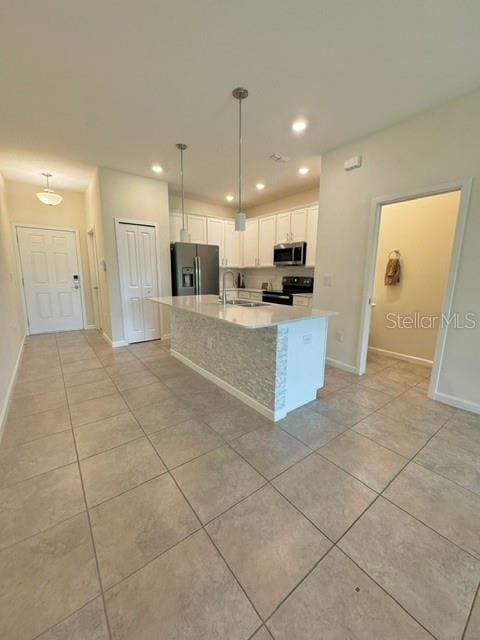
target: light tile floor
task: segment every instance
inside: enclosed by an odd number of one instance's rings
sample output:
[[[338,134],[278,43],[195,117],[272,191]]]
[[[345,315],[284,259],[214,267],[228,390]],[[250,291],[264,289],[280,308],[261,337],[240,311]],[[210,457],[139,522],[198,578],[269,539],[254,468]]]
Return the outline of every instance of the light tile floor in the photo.
[[[480,417],[447,407],[426,398],[428,369],[374,355],[363,378],[329,368],[317,400],[274,425],[170,357],[168,343],[150,342],[112,350],[96,331],[28,337],[0,450],[0,639],[5,640],[120,640],[249,640],[342,640],[479,639],[480,631]]]

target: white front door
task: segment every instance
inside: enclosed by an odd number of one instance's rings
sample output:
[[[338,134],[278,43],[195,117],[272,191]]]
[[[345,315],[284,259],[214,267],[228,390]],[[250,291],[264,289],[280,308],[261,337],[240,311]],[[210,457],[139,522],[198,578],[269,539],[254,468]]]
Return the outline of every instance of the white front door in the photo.
[[[25,300],[30,333],[37,333],[83,329],[83,320],[80,275],[75,232],[37,228],[17,227],[17,235],[25,296]]]
[[[122,291],[123,308],[125,316],[126,339],[129,343],[156,339],[160,337],[160,328],[158,304],[151,302],[147,298],[158,296],[158,285],[155,228],[151,226],[123,223],[119,223],[117,240],[118,246],[119,267]]]

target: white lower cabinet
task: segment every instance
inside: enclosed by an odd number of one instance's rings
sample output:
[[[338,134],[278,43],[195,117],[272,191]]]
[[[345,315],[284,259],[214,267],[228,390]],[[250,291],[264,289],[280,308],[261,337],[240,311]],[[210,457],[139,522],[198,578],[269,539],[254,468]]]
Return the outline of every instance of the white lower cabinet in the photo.
[[[293,298],[293,306],[298,306],[311,307],[312,305],[312,297],[310,296],[294,295]]]

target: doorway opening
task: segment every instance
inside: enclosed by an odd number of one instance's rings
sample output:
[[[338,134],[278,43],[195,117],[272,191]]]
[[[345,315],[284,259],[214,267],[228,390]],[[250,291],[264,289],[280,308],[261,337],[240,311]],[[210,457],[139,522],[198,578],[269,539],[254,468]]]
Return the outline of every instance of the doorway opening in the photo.
[[[436,398],[447,333],[451,323],[453,297],[471,185],[469,180],[439,187],[435,189],[374,200],[366,270],[357,371],[361,375],[367,371],[367,356],[372,361],[384,358],[407,361],[417,366],[428,367],[432,372],[428,389],[428,396]]]

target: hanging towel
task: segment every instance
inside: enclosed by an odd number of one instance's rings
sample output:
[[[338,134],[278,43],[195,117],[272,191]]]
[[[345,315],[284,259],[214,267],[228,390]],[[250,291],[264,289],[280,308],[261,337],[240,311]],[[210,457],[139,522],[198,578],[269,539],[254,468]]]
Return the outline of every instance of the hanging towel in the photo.
[[[394,258],[389,258],[386,269],[385,274],[384,282],[385,286],[393,286],[397,285],[400,281],[400,275],[401,269],[399,256]]]

